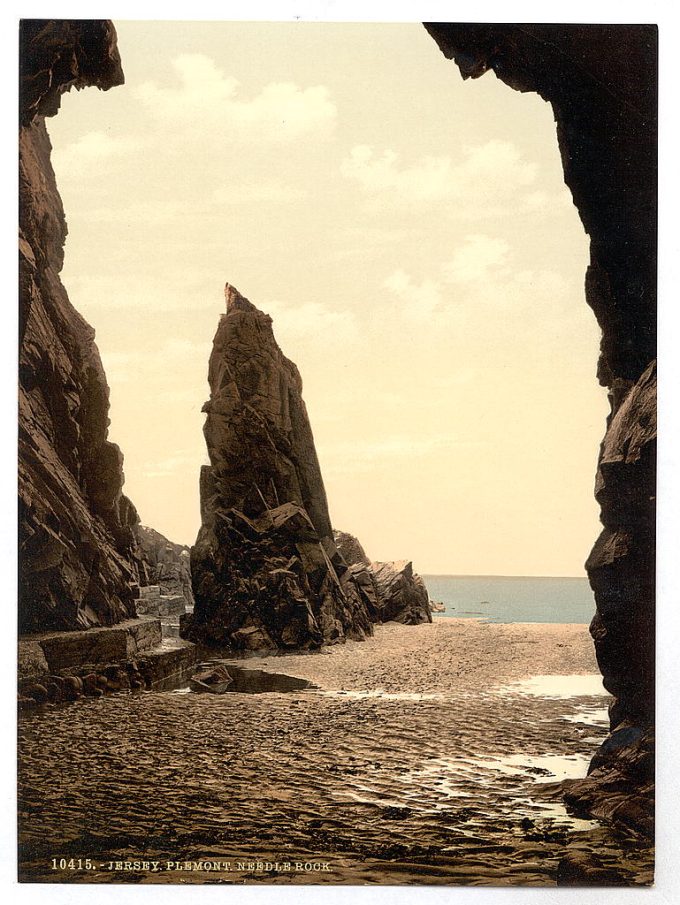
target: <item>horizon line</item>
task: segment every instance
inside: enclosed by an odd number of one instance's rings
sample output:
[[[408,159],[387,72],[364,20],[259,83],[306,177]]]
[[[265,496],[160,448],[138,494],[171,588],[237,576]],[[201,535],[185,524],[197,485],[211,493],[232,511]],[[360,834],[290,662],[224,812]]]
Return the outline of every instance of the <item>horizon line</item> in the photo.
[[[522,579],[533,578],[563,580],[588,580],[587,574],[579,575],[515,575],[493,574],[469,573],[445,573],[421,572],[421,577],[454,578],[487,578]]]

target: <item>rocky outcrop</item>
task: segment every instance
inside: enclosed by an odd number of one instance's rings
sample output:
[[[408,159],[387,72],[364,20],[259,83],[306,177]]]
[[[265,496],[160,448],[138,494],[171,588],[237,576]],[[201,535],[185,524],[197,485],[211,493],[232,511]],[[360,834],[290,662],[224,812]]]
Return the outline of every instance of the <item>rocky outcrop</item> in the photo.
[[[591,629],[605,686],[616,697],[610,712],[612,734],[597,756],[583,790],[593,813],[608,806],[612,783],[620,789],[623,763],[627,793],[636,806],[622,809],[620,798],[613,816],[642,814],[638,828],[651,833],[651,808],[643,803],[652,796],[652,726],[654,721],[655,427],[657,139],[656,95],[657,33],[656,26],[604,25],[487,25],[430,23],[425,26],[447,58],[454,59],[464,78],[476,78],[490,70],[513,89],[536,92],[553,106],[565,178],[591,243],[590,262],[585,281],[586,298],[603,330],[597,377],[610,391],[611,413],[601,451],[595,488],[604,528],[586,564],[598,607]]]
[[[183,597],[187,606],[193,606],[194,602],[191,580],[190,559],[190,547],[172,542],[156,530],[139,524],[135,528],[135,535],[138,543],[140,556],[140,583],[144,586],[158,586],[160,596],[171,597]]]
[[[209,364],[210,399],[203,408],[207,415],[204,431],[211,465],[202,468],[200,485],[202,525],[190,556],[196,610],[183,622],[182,635],[194,640],[246,649],[273,648],[311,648],[346,638],[362,638],[373,631],[366,602],[334,543],[322,478],[302,394],[302,383],[297,367],[284,356],[274,338],[271,319],[227,284],[225,291],[227,311],[220,319]]]
[[[353,566],[363,565],[364,566],[371,566],[371,561],[359,540],[350,533],[338,530],[334,530],[333,535],[337,548],[339,552],[348,565]]]
[[[427,590],[421,576],[414,572],[410,561],[384,562],[371,562],[357,538],[346,532],[334,531],[334,538],[340,553],[351,569],[355,581],[362,589],[372,621],[378,623],[389,621],[395,621],[404,624],[413,625],[432,621],[431,607]]]
[[[655,522],[654,515],[656,440],[656,362],[652,362],[635,384],[622,394],[609,423],[601,448],[595,488],[604,528],[589,557],[586,565],[597,602],[597,612],[590,627],[605,686],[617,699],[610,711],[612,729],[627,720],[640,727],[650,726],[654,717],[654,558]]]
[[[653,730],[621,724],[605,742],[593,760],[587,778],[567,784],[565,800],[575,814],[591,815],[605,822],[617,821],[650,837],[654,835],[654,745]]]
[[[25,20],[21,28],[20,231],[19,470],[19,622],[21,631],[85,628],[96,625],[109,625],[135,615],[134,590],[138,577],[133,528],[138,519],[134,506],[123,494],[122,451],[107,439],[109,392],[92,329],[70,303],[59,277],[67,228],[50,160],[51,146],[43,118],[57,112],[63,91],[93,85],[105,90],[123,82],[113,25],[105,21],[63,21]]]
[[[39,116],[53,116],[58,112],[62,94],[74,87],[78,90],[91,86],[104,90],[124,84],[124,79],[114,25],[108,20],[58,20],[24,19],[21,23],[21,79],[20,83],[21,105],[20,113],[22,125],[28,126]]]
[[[432,618],[428,594],[422,578],[414,572],[411,562],[404,560],[392,562],[374,562],[372,567],[378,589],[379,611],[380,622],[393,621],[409,625],[432,622]]]

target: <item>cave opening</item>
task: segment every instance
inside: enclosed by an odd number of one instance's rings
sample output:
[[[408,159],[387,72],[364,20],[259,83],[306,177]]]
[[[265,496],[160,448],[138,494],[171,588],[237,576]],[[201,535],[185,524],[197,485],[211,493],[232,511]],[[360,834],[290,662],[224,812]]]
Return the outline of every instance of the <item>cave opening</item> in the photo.
[[[578,576],[598,527],[591,475],[608,403],[592,377],[600,331],[582,296],[589,245],[563,178],[551,108],[535,94],[517,94],[490,76],[473,87],[442,57],[421,25],[307,25],[307,30],[278,25],[117,22],[127,82],[112,92],[64,95],[59,116],[49,120],[54,164],[70,225],[63,278],[75,306],[94,324],[111,391],[111,438],[125,451],[126,490],[146,522],[180,543],[193,544],[199,526],[197,470],[207,461],[201,428],[207,364],[225,278],[272,316],[279,345],[300,369],[334,526],[358,535],[374,560],[410,558],[424,574]],[[225,39],[238,48],[226,65],[220,50]],[[149,43],[163,47],[163,54],[147,54]]]
[[[123,22],[121,44],[129,88],[107,94],[104,120],[85,107],[85,127],[60,144],[59,123],[72,128],[66,99],[62,116],[51,121],[58,178],[72,221],[64,275],[75,309],[56,276],[61,268],[62,210],[52,177],[42,112],[54,113],[54,86],[28,72],[22,133],[22,578],[38,592],[32,599],[61,620],[57,629],[116,623],[135,613],[134,506],[121,493],[118,449],[106,441],[106,387],[83,310],[98,328],[112,385],[112,432],[128,456],[128,489],[149,521],[181,540],[151,507],[169,503],[168,515],[195,508],[195,497],[182,497],[179,475],[190,474],[194,489],[202,451],[199,392],[217,312],[211,300],[216,284],[230,283],[234,307],[267,331],[270,320],[233,290],[234,283],[274,317],[284,351],[298,360],[337,526],[357,531],[373,556],[399,556],[398,528],[408,540],[407,555],[428,572],[434,538],[444,536],[459,559],[452,571],[488,571],[459,565],[465,541],[491,558],[503,500],[509,500],[510,520],[500,533],[503,551],[556,549],[546,498],[564,522],[571,500],[567,465],[584,433],[586,383],[605,407],[591,375],[598,330],[582,301],[582,273],[588,249],[562,183],[553,134],[534,125],[530,108],[552,119],[542,100],[518,96],[487,79],[465,94],[445,57],[455,57],[465,76],[493,69],[512,87],[552,98],[562,166],[590,239],[585,297],[604,328],[597,376],[609,389],[610,415],[595,484],[604,527],[587,563],[598,609],[591,629],[606,689],[614,695],[609,734],[592,761],[590,774],[568,792],[570,805],[651,836],[653,832],[654,118],[652,108],[654,28],[626,29],[622,41],[607,49],[608,27],[562,29],[557,45],[541,35],[539,26],[442,26],[433,28],[443,58],[428,43],[427,65],[402,25],[372,36],[363,49],[356,29],[310,53],[285,54],[286,78],[262,70],[260,83],[242,82],[253,62],[244,31],[229,59],[240,79],[207,52],[205,32],[187,45],[186,22],[170,70],[164,56],[147,73]],[[526,788],[538,772],[556,776],[532,749],[566,739],[565,721],[607,731],[591,712],[568,712],[557,695],[535,705],[521,675],[538,667],[538,650],[554,668],[542,678],[560,679],[559,665],[594,663],[584,626],[496,626],[451,620],[425,627],[442,633],[424,658],[418,648],[426,633],[391,624],[378,632],[349,610],[358,598],[328,590],[336,561],[294,506],[258,521],[232,508],[219,523],[226,537],[251,538],[284,525],[294,539],[298,555],[266,570],[273,584],[258,588],[256,604],[269,604],[269,588],[286,591],[319,579],[321,606],[310,616],[307,600],[294,612],[300,623],[276,624],[279,653],[341,701],[344,677],[357,675],[351,643],[324,650],[331,657],[297,657],[300,625],[306,646],[362,639],[361,652],[398,635],[387,670],[378,678],[369,661],[370,690],[354,689],[387,717],[390,704],[456,698],[457,708],[443,707],[432,772],[419,770],[427,707],[401,713],[381,738],[372,728],[360,739],[364,753],[397,759],[383,769],[399,789],[406,721],[415,774],[425,797],[437,798],[480,740],[492,773],[492,807],[514,805],[502,778],[505,770]],[[102,43],[103,56],[76,84],[118,85],[108,22],[35,24],[37,58],[74,46],[73,66],[90,66],[93,35]],[[48,687],[22,676],[23,705],[32,710],[66,694],[88,694],[80,677],[56,671],[62,640],[22,638],[23,666],[39,670]],[[327,724],[314,712],[304,737],[328,752],[322,732],[331,732],[343,793],[360,720]],[[375,56],[394,51],[400,66],[385,70],[391,88],[360,94],[337,61],[353,61],[362,88]],[[153,682],[148,660],[105,668],[101,681],[114,694]],[[469,511],[450,498],[438,523],[427,503],[427,481],[472,493]],[[342,503],[377,491],[377,540]],[[113,631],[124,646],[161,640],[157,619]],[[492,123],[463,117],[464,98],[481,109],[480,91],[504,95]],[[565,251],[568,225],[580,246],[578,273],[560,272],[553,254]],[[61,744],[58,732],[24,751],[29,769],[44,779],[44,745]],[[561,877],[611,877],[602,866],[560,861]],[[248,646],[263,626],[244,623],[227,636],[255,655],[266,645]],[[509,834],[531,831],[537,811],[531,789],[529,815],[506,814]],[[229,721],[197,734],[193,718],[175,727],[195,744],[214,733],[233,733]],[[628,864],[628,882],[649,882],[649,845],[638,866]],[[406,521],[401,514],[410,496],[407,461],[416,461],[416,505]],[[594,751],[595,738],[578,734],[578,772]],[[414,90],[414,72],[438,74],[429,90]],[[589,350],[576,350],[583,319],[592,325]],[[540,465],[562,480],[544,492],[538,478]],[[172,23],[156,23],[165,50],[173,48]],[[569,67],[570,41],[583,51],[588,64]],[[538,533],[521,537],[518,503]],[[278,36],[269,35],[267,64],[276,68]],[[553,157],[536,155],[531,141],[541,134]],[[552,229],[561,191],[565,229]],[[248,361],[245,383],[257,391],[257,369]],[[191,659],[199,649],[178,640],[177,651]],[[97,675],[85,676],[91,693],[102,692]],[[472,778],[473,793],[484,796],[490,786]],[[409,820],[398,802],[387,819]],[[309,77],[289,61],[320,67]],[[104,720],[129,701],[100,708]],[[288,789],[291,778],[284,768],[275,782]],[[541,180],[551,165],[556,178],[552,188]],[[515,680],[486,691],[500,675]]]

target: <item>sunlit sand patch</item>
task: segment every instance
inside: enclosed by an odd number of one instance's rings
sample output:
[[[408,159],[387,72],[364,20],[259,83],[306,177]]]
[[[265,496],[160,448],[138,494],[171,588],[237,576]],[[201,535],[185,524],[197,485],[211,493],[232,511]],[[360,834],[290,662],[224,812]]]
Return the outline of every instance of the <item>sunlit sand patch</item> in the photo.
[[[608,707],[587,707],[568,714],[564,714],[561,718],[569,722],[578,723],[590,726],[594,726],[607,729],[609,725]]]
[[[536,675],[504,685],[500,685],[493,689],[497,693],[513,693],[560,699],[575,697],[596,696],[609,697],[602,683],[602,676],[598,674],[573,674],[571,675]]]
[[[524,805],[536,812],[539,819],[551,820],[557,824],[566,826],[577,832],[585,832],[596,828],[600,825],[597,820],[586,819],[575,817],[568,813],[562,801],[537,801],[531,798],[516,799],[516,803],[520,808]]]
[[[522,774],[530,777],[536,782],[555,782],[582,777],[586,774],[590,760],[590,756],[581,754],[563,755],[544,754],[540,755],[513,754],[501,757],[493,757],[484,759],[489,765],[489,769],[512,775]]]

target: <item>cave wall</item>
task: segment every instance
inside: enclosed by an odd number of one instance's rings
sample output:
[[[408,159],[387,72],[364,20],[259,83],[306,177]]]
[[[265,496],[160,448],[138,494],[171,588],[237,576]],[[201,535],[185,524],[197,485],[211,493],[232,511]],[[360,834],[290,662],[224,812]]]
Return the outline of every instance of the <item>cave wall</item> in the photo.
[[[51,146],[44,119],[58,112],[62,92],[92,85],[104,90],[124,82],[113,24],[107,21],[23,20],[20,32],[21,43],[19,164],[20,216],[19,243],[19,626],[21,633],[112,624],[135,615],[134,592],[139,576],[133,527],[139,520],[134,506],[123,494],[123,456],[118,446],[108,441],[109,390],[92,329],[71,304],[60,280],[67,227],[50,160]]]
[[[424,25],[446,57],[454,60],[464,79],[479,77],[490,71],[514,90],[535,92],[552,105],[565,178],[590,241],[590,262],[585,279],[585,295],[603,332],[597,374],[600,383],[608,387],[611,410],[600,452],[595,487],[603,529],[585,565],[597,603],[591,631],[605,686],[615,699],[610,709],[611,735],[590,767],[596,772],[620,764],[621,780],[633,788],[650,787],[650,754],[654,712],[656,373],[657,113],[657,27],[650,25],[513,25],[430,23]],[[629,756],[633,749],[643,751],[639,758]]]
[[[190,564],[190,547],[172,542],[159,532],[152,528],[138,524],[134,528],[140,559],[140,585],[157,585],[163,595],[182,595],[190,607],[194,605]]]
[[[603,331],[597,378],[610,389],[611,413],[601,450],[596,485],[604,528],[586,564],[598,607],[591,629],[605,684],[616,700],[611,710],[612,730],[648,730],[654,720],[654,555],[656,287],[656,94],[657,32],[654,26],[505,25],[430,23],[425,26],[447,58],[454,59],[464,78],[477,78],[490,70],[513,89],[536,92],[552,105],[565,176],[591,244],[591,259],[585,280],[586,297]],[[138,576],[133,528],[138,516],[123,493],[122,453],[108,439],[108,389],[91,328],[73,308],[60,281],[66,225],[49,158],[51,148],[43,119],[57,112],[63,91],[92,85],[104,90],[123,82],[114,26],[106,20],[25,20],[21,27],[19,491],[20,503],[20,624],[23,630],[109,624],[135,612],[131,589]]]

